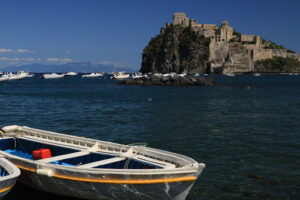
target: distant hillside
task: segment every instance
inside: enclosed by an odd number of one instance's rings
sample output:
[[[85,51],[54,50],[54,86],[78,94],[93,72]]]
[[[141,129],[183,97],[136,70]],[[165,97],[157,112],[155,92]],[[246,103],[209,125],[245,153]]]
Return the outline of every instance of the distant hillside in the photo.
[[[18,66],[12,66],[8,67],[0,68],[0,71],[4,71],[15,72],[22,70],[28,72],[46,73],[47,72],[72,72],[70,71],[82,73],[95,72],[113,72],[114,70],[114,66],[112,65],[106,65],[98,64],[90,62],[75,62],[77,63],[72,63],[60,64],[56,65],[54,64],[50,65],[40,64],[33,64]],[[117,67],[117,71],[134,72],[136,71],[128,68],[125,68]]]

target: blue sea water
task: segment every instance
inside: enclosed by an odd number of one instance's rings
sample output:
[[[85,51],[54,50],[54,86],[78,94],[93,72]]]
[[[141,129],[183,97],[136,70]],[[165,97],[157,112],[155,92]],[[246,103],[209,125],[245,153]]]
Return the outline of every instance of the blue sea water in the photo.
[[[300,76],[276,75],[267,75],[256,77],[248,75],[234,77],[220,76],[213,76],[218,86],[187,87],[161,86],[132,86],[118,85],[116,81],[96,78],[84,79],[79,76],[53,80],[43,80],[35,77],[17,81],[0,82],[0,126],[16,124],[74,135],[82,136],[125,144],[141,142],[146,142],[148,146],[186,155],[206,164],[206,168],[200,176],[188,196],[189,200],[223,200],[239,199],[252,200],[257,199],[284,200],[300,199]],[[49,199],[66,200],[69,198],[52,195],[34,190],[18,184],[5,199],[14,200],[33,199]]]

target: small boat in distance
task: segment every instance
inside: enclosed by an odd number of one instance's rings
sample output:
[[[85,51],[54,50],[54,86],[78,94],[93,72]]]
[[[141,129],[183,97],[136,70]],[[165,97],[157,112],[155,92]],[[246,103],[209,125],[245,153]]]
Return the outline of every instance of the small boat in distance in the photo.
[[[9,78],[8,74],[2,74],[0,77],[0,82],[5,81],[7,81]]]
[[[66,75],[64,74],[60,74],[52,73],[50,74],[43,74],[41,77],[41,79],[55,79],[62,78]]]
[[[142,78],[143,76],[143,74],[139,73],[135,73],[131,74],[131,76],[132,79]]]
[[[89,74],[85,74],[81,76],[85,78],[90,78],[99,77],[105,75],[102,73],[91,73]]]
[[[66,76],[76,76],[78,74],[75,72],[69,72],[64,75]]]
[[[231,77],[235,76],[235,74],[230,73],[226,73],[226,76],[230,76]]]
[[[254,73],[253,76],[260,76],[262,74],[258,73]]]
[[[205,164],[197,162],[191,158],[178,154],[147,147],[141,144],[125,145],[80,137],[35,129],[23,126],[13,126],[2,127],[3,132],[0,138],[0,155],[3,155],[20,169],[26,176],[21,176],[19,181],[28,186],[40,190],[60,195],[85,199],[101,200],[105,199],[116,200],[151,200],[155,199],[164,200],[184,200],[200,174],[205,167]]]
[[[164,75],[161,73],[154,73],[153,75],[158,77],[162,77]]]
[[[123,79],[128,79],[130,76],[131,75],[124,72],[116,72],[116,74],[115,72],[111,78],[112,79],[122,80]]]
[[[15,74],[13,73],[9,73],[8,76],[8,80],[18,80],[22,79],[27,78],[27,75],[28,77],[29,73],[23,71],[19,71],[19,72]]]
[[[9,161],[6,159],[2,157],[1,159],[0,157],[0,199],[4,199],[2,198],[12,189],[21,173],[19,169]]]

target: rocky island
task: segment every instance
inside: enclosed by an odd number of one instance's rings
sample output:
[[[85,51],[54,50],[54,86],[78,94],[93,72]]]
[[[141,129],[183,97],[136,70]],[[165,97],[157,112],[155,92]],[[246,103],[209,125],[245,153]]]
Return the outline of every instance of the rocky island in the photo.
[[[227,21],[223,21],[221,26],[210,24],[199,24],[196,20],[190,19],[183,13],[175,13],[172,24],[168,23],[163,27],[158,35],[154,37],[144,49],[142,55],[142,63],[140,72],[145,73],[168,73],[172,72],[179,73],[212,73],[216,74],[237,73],[248,73],[255,72],[268,73],[273,72],[280,73],[284,72],[288,73],[295,72],[300,72],[300,55],[291,50],[285,48],[281,45],[278,45],[271,41],[266,40],[257,35],[250,35],[242,34],[234,30]]]

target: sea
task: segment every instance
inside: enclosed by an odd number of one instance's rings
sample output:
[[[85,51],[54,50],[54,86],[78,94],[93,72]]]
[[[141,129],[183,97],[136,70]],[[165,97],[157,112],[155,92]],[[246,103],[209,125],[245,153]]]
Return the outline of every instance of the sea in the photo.
[[[0,126],[13,125],[22,125],[46,130],[125,144],[140,143],[146,143],[150,147],[161,149],[189,156],[199,162],[205,163],[206,167],[189,193],[188,200],[254,200],[258,199],[269,200],[293,200],[300,199],[300,76],[278,75],[262,75],[257,77],[252,75],[229,76],[213,75],[217,86],[145,86],[119,85],[117,80],[111,80],[107,77],[101,78],[81,78],[81,75],[59,79],[45,80],[39,78],[39,73],[33,77],[15,81],[0,82]],[[37,200],[71,200],[68,198],[42,192],[27,187],[18,183],[7,196],[6,200],[22,200],[26,199]]]

